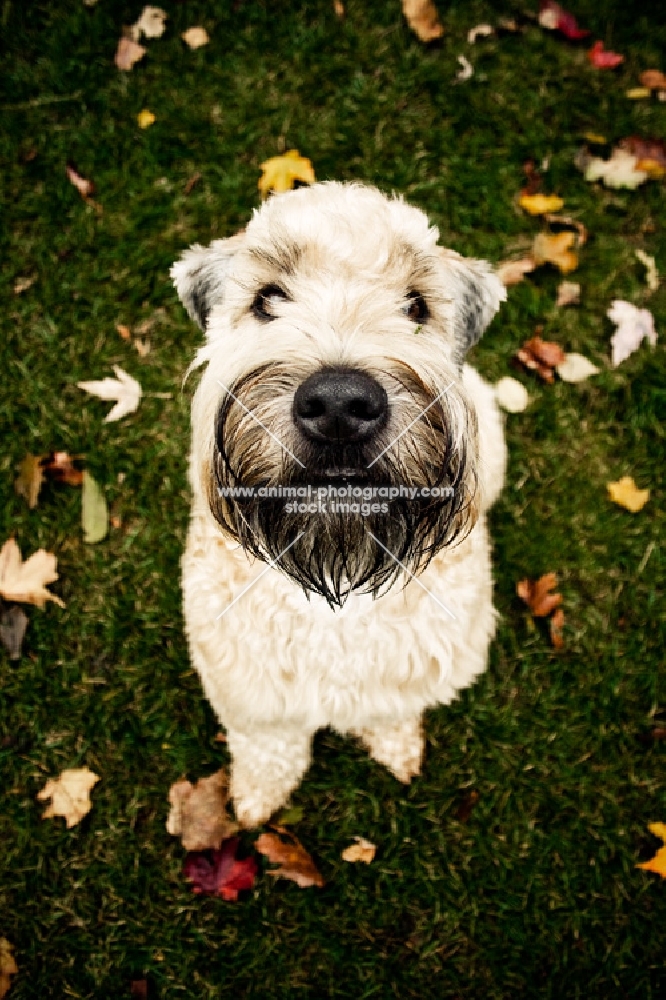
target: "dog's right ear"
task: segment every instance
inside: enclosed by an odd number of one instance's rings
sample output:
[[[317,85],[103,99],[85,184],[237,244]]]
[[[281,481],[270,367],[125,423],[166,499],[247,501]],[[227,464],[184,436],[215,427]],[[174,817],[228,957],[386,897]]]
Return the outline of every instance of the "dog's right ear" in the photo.
[[[231,237],[213,241],[208,248],[194,243],[172,267],[170,273],[180,299],[191,318],[205,331],[209,314],[214,306],[223,299],[225,286],[233,258],[245,243],[245,230]]]

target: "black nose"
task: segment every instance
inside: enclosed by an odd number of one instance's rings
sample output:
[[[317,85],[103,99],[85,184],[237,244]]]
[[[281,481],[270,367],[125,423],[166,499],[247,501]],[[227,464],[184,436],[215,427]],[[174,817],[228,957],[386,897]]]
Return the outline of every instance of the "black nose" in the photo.
[[[330,368],[321,370],[308,377],[297,389],[294,399],[294,420],[299,429],[310,439],[324,443],[345,442],[359,442],[371,436],[384,425],[388,412],[388,401],[386,392],[378,382],[367,374],[349,369]]]

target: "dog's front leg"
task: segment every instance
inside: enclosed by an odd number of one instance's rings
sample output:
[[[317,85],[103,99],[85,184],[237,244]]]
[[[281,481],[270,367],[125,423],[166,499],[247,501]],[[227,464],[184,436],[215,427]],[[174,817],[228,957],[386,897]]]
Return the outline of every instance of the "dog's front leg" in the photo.
[[[411,779],[420,773],[424,749],[422,719],[420,715],[408,718],[396,724],[387,723],[353,730],[353,734],[360,739],[367,748],[372,758],[385,766],[402,782],[409,783]]]
[[[252,828],[265,822],[276,810],[285,805],[291,793],[300,782],[311,761],[312,731],[271,726],[266,728],[242,731],[227,729],[227,740],[232,759],[230,789],[238,821],[243,827]]]

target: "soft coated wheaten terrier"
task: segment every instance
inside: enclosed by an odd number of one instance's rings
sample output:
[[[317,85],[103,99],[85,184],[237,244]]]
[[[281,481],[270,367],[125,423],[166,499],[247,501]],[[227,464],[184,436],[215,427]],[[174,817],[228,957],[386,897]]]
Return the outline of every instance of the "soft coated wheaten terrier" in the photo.
[[[405,782],[419,773],[423,752],[422,714],[425,707],[448,703],[485,668],[496,617],[492,601],[491,555],[485,515],[503,485],[506,446],[493,391],[463,359],[505,299],[504,287],[488,265],[437,246],[438,233],[421,211],[366,185],[329,182],[271,197],[255,214],[243,233],[189,249],[171,271],[180,299],[207,336],[191,367],[206,366],[193,401],[190,467],[193,509],[182,569],[185,620],[191,656],[209,699],[226,731],[232,760],[231,792],[242,825],[258,825],[284,804],[310,764],[313,733],[325,725],[360,738],[374,758]]]

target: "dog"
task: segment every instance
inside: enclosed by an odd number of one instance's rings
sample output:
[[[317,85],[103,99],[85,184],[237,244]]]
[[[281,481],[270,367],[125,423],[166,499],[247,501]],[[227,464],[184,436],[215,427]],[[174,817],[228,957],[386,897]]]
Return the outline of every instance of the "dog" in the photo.
[[[257,827],[286,803],[310,764],[313,734],[323,726],[359,738],[374,758],[405,783],[420,772],[424,748],[422,713],[429,706],[448,703],[484,670],[496,625],[486,513],[502,489],[506,460],[503,426],[492,389],[464,360],[506,297],[504,286],[486,262],[468,259],[437,245],[439,233],[421,210],[361,183],[323,182],[269,197],[240,234],[189,248],[170,271],[180,300],[207,337],[187,372],[204,369],[192,403],[192,437],[189,472],[193,503],[182,569],[184,620],[191,658],[209,700],[226,731],[231,760],[230,792],[240,825]]]

